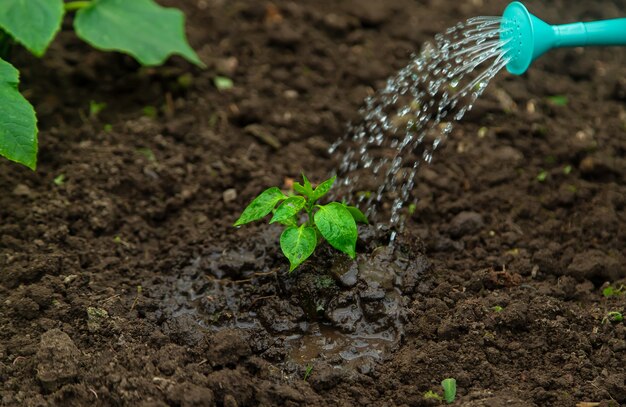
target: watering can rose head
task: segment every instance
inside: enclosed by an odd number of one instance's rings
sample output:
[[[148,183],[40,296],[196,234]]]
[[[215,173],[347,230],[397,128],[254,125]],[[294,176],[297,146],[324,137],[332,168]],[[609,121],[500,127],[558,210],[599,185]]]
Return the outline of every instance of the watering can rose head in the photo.
[[[506,66],[509,72],[518,75],[523,74],[536,59],[551,49],[563,47],[626,45],[626,18],[583,23],[579,22],[561,25],[551,25],[532,15],[522,3],[516,1],[509,4],[505,10],[502,17],[500,37],[503,46],[506,50],[506,56],[509,60]]]

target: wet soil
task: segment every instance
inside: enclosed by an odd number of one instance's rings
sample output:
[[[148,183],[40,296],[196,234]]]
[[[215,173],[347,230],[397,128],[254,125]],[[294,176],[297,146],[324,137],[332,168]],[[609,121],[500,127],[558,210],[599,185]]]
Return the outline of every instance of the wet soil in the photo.
[[[458,385],[457,406],[491,406],[605,406],[626,404],[626,324],[606,318],[610,311],[626,312],[626,295],[603,296],[604,287],[626,284],[626,109],[626,55],[622,49],[562,49],[540,59],[523,78],[501,74],[436,155],[432,166],[421,170],[414,194],[419,200],[394,249],[387,246],[389,231],[363,227],[355,264],[325,247],[297,273],[290,275],[277,247],[278,230],[259,224],[237,230],[229,227],[252,196],[270,185],[286,185],[302,171],[319,181],[334,168],[326,148],[342,134],[364,99],[407,62],[423,41],[458,21],[476,15],[498,15],[506,1],[281,1],[167,1],[162,3],[182,7],[188,16],[190,41],[210,68],[201,71],[176,58],[161,68],[140,68],[128,57],[92,51],[65,30],[43,60],[17,51],[13,60],[22,70],[22,88],[40,112],[40,163],[37,173],[0,161],[0,404],[10,406],[80,405],[175,406],[327,405],[430,406],[441,402],[423,397],[430,390],[441,393],[440,380],[454,376]],[[622,17],[626,2],[603,0],[594,2],[527,2],[533,12],[551,22]],[[233,78],[234,89],[218,91],[212,83],[217,74]],[[90,114],[90,101],[108,104],[99,114]],[[566,106],[554,102],[554,95],[568,97]]]

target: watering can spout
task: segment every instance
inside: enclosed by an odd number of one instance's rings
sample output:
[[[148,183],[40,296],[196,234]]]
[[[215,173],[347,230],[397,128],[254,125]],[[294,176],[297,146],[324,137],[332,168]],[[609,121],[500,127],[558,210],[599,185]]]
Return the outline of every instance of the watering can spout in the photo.
[[[520,75],[526,71],[533,61],[551,49],[563,47],[573,47],[599,45],[626,45],[626,18],[583,23],[582,22],[560,25],[550,25],[530,13],[522,3],[516,1],[509,4],[503,13],[500,31],[500,39],[506,52],[506,56],[511,59],[506,66],[508,71],[513,74]]]

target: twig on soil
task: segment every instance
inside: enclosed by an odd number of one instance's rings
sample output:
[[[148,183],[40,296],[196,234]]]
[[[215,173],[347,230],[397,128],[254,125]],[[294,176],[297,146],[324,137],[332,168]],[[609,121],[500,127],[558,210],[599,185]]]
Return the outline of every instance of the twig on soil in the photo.
[[[253,305],[257,302],[260,301],[267,299],[274,298],[276,297],[276,295],[272,295],[270,296],[265,296],[259,297],[253,300],[250,305],[252,306]]]
[[[12,365],[14,365],[15,366],[17,362],[23,359],[27,359],[23,356],[18,356],[13,360]]]
[[[120,294],[116,294],[114,295],[104,299],[102,302],[105,303],[117,298],[118,298],[122,295]]]
[[[130,309],[130,311],[134,310],[138,302],[139,298],[142,293],[142,286],[138,285],[140,286],[137,286],[137,294]]]
[[[172,380],[165,378],[157,377],[153,377],[152,381],[155,383],[161,383],[174,384],[176,383]]]
[[[596,384],[594,383],[595,379],[592,381],[588,381],[588,383],[602,393],[602,392],[606,393],[611,400],[617,402],[612,396],[609,391],[600,387]]]
[[[94,389],[90,387],[87,389],[94,395],[96,399],[99,399],[97,392]]]
[[[261,277],[271,275],[276,273],[277,269],[267,272],[257,272],[252,274],[252,277],[246,279],[234,280],[219,279],[211,275],[205,275],[205,278],[212,281],[215,280],[220,283],[223,284],[230,282],[237,284],[249,282],[253,281],[255,277]]]
[[[255,144],[253,143],[251,143],[246,151],[244,155],[244,158],[247,159],[249,158],[252,152],[255,148]]]

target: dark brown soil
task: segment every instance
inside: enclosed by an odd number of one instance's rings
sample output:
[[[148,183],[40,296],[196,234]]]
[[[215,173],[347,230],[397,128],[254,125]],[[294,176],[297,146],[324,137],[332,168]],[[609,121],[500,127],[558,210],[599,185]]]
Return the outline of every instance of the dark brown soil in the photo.
[[[357,265],[324,247],[300,272],[289,276],[277,245],[278,230],[259,224],[237,230],[229,227],[252,196],[271,185],[284,185],[302,171],[319,181],[334,168],[326,148],[340,136],[364,99],[406,62],[421,43],[455,22],[476,15],[498,15],[507,1],[402,0],[314,1],[167,0],[163,3],[182,7],[188,16],[190,40],[210,67],[202,72],[175,58],[163,68],[142,69],[126,56],[94,52],[65,31],[41,61],[18,52],[12,60],[22,69],[23,89],[40,111],[40,165],[36,173],[0,160],[0,398],[2,405],[187,406],[316,405],[429,406],[441,403],[423,398],[428,390],[441,393],[439,381],[453,376],[459,385],[456,405],[483,406],[581,406],[626,404],[626,324],[606,320],[608,311],[626,312],[626,295],[604,298],[602,288],[626,284],[626,81],[625,52],[620,49],[558,50],[539,60],[523,78],[501,73],[435,158],[434,165],[421,170],[415,192],[419,204],[394,248],[386,247],[387,232],[363,227]],[[550,22],[623,17],[626,1],[528,2],[530,9]],[[217,74],[233,77],[235,89],[219,92],[212,84]],[[108,103],[99,115],[89,115],[89,101]],[[548,96],[567,95],[568,106],[553,105]],[[144,113],[146,105],[156,107],[156,118]],[[52,181],[63,173],[64,183]]]

